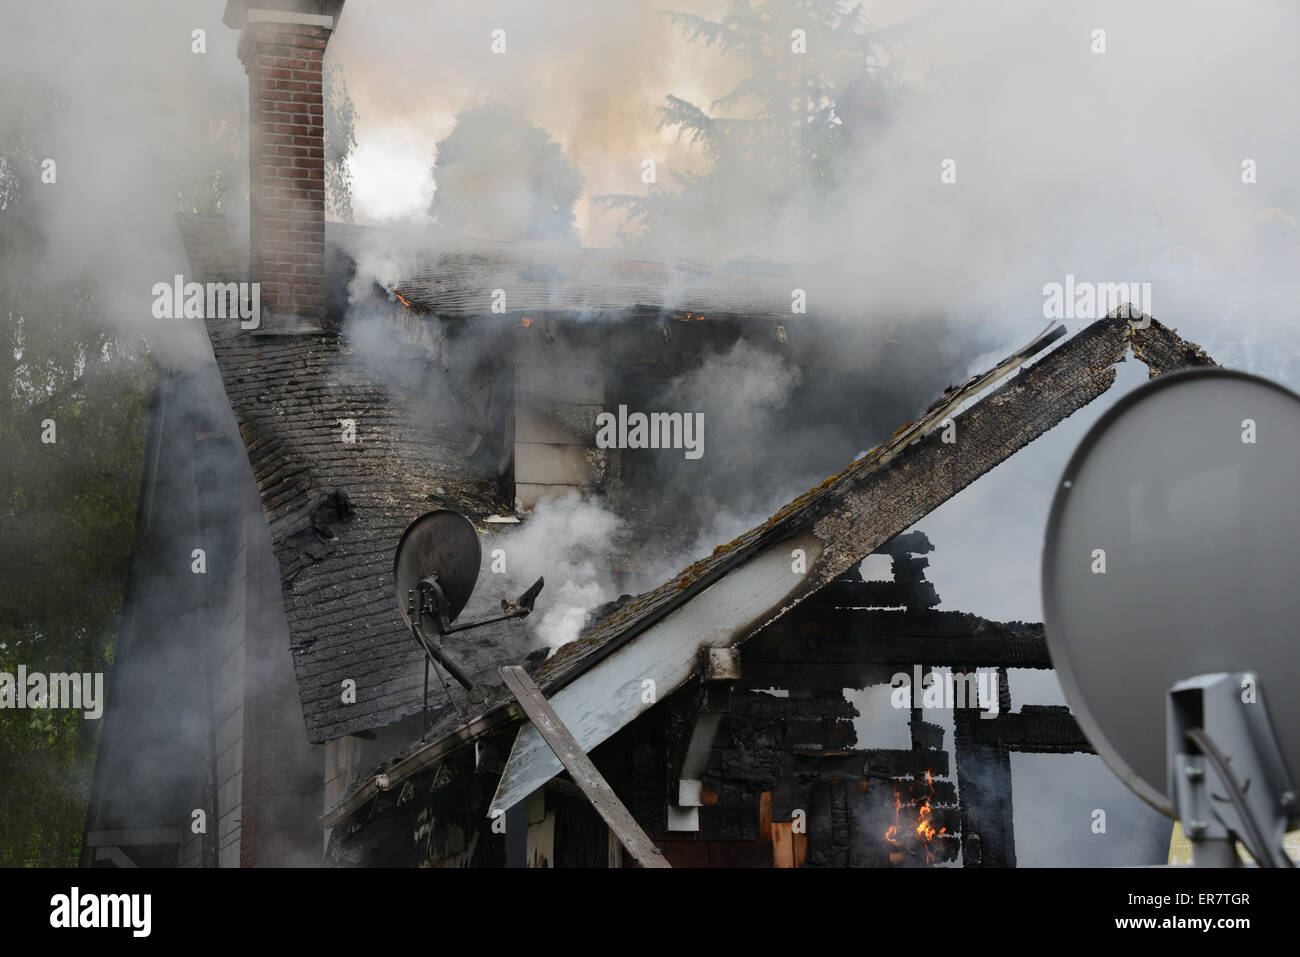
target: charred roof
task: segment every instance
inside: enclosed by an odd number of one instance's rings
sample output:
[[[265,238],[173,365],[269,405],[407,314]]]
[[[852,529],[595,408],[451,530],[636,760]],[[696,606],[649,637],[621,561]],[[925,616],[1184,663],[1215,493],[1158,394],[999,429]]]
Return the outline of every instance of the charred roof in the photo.
[[[391,587],[393,548],[410,521],[435,507],[454,507],[490,536],[487,516],[510,511],[496,472],[472,453],[458,424],[438,415],[409,380],[382,380],[335,334],[250,337],[235,323],[208,322],[213,351],[254,472],[278,562],[299,688],[310,739],[319,742],[391,723],[422,710],[421,656],[402,623]],[[1210,359],[1156,322],[1140,331],[1121,318],[1094,323],[956,417],[967,439],[954,457],[924,430],[973,394],[957,388],[887,443],[794,500],[771,518],[652,589],[615,608],[534,670],[542,689],[552,694],[774,543],[806,532],[826,544],[794,602],[746,625],[741,641],[1107,388],[1129,348],[1156,373]],[[392,284],[410,303],[466,315],[490,312],[489,301],[478,302],[487,276],[514,275],[520,287],[514,306],[580,312],[637,306],[730,314],[789,316],[788,281],[768,298],[756,276],[715,272],[624,260],[579,249],[560,254],[516,247],[445,254],[411,253]],[[228,281],[246,275],[246,244],[223,218],[183,216],[182,232],[195,279]],[[432,740],[393,764],[406,767],[520,716],[503,694],[464,718],[436,685],[429,700],[440,716]],[[485,630],[465,650],[464,668],[484,684],[497,685],[496,667],[524,660],[531,646],[525,631],[507,625]],[[374,231],[331,224],[326,236],[358,259],[376,247]],[[433,370],[437,350],[415,350],[408,363]],[[347,678],[357,682],[356,704],[344,703],[339,688]],[[432,336],[409,315],[401,316],[408,334]],[[679,288],[695,287],[699,299],[663,291],[685,276]],[[481,608],[500,597],[481,588]],[[354,442],[342,437],[348,422],[357,427]]]
[[[659,586],[618,607],[534,670],[534,678],[548,697],[581,677],[607,656],[634,641],[675,609],[681,608],[776,543],[788,542],[803,534],[822,545],[798,589],[779,606],[738,623],[730,639],[735,644],[755,634],[1009,456],[1106,391],[1115,382],[1116,366],[1131,351],[1156,375],[1183,367],[1214,364],[1203,350],[1147,316],[1138,321],[1115,315],[1092,324],[989,393],[987,387],[1034,354],[1033,342],[990,371],[951,391],[919,421],[903,426],[890,441],[797,498],[763,524],[726,543]],[[462,719],[447,714],[425,742],[393,760],[325,815],[331,826],[383,787],[389,787],[476,738],[522,718],[519,710],[505,694]],[[953,446],[944,445],[933,427],[949,415],[965,439]],[[987,393],[959,414],[954,410],[981,392]]]

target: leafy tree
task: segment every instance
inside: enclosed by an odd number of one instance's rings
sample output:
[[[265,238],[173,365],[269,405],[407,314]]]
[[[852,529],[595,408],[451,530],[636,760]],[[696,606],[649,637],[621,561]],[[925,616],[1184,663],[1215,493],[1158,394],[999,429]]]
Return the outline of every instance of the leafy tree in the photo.
[[[436,188],[430,211],[442,226],[481,237],[504,240],[560,239],[577,242],[573,208],[581,190],[582,178],[547,131],[528,122],[518,110],[499,104],[490,104],[462,111],[452,132],[438,144],[433,174]]]
[[[341,65],[327,52],[323,73],[325,144],[325,171],[326,211],[333,219],[340,222],[351,222],[353,216],[351,190],[352,178],[347,162],[356,145],[355,130],[356,111],[349,93]]]
[[[248,156],[246,107],[241,105],[214,115],[208,123],[205,150],[207,162],[188,187],[178,193],[178,207],[181,211],[217,215],[241,212],[248,207]],[[353,215],[351,190],[352,179],[348,161],[356,145],[355,129],[356,111],[348,90],[342,67],[327,51],[323,71],[325,146],[324,177],[327,215],[337,222],[351,222]]]
[[[39,160],[26,138],[12,133],[0,140],[0,524],[0,671],[14,673],[20,663],[31,672],[108,672],[132,542],[152,368],[139,343],[114,332],[98,320],[95,296],[73,275],[54,285],[40,278],[45,246],[39,226]],[[80,710],[0,709],[0,866],[75,865],[79,852],[100,721],[85,720]],[[54,443],[41,441],[52,420]]]
[[[187,177],[188,183],[177,192],[178,211],[215,215],[227,214],[242,203],[246,208],[248,200],[248,162],[246,128],[246,108],[239,106],[213,115],[208,122],[206,130],[205,151],[208,161],[207,167],[192,177]]]

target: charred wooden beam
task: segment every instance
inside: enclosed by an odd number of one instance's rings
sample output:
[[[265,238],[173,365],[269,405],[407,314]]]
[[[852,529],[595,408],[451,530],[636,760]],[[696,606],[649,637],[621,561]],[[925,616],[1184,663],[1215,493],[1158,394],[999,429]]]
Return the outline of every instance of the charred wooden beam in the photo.
[[[943,750],[944,727],[922,720],[913,720],[910,725],[913,746],[914,750]]]
[[[1012,751],[1047,753],[1095,753],[1067,706],[1037,706],[1025,705],[1019,713],[1004,713],[990,719],[976,721],[970,739],[979,744],[992,743],[1004,746]]]
[[[840,578],[829,584],[809,600],[809,604],[818,609],[832,608],[836,609],[891,608],[904,607],[910,609],[922,610],[934,607],[941,601],[932,582],[919,580],[906,582],[888,581],[848,581]],[[917,561],[928,564],[928,560],[921,559]]]
[[[1010,758],[1009,750],[997,742],[982,739],[977,727],[984,722],[976,711],[967,709],[954,712],[956,767],[959,783],[959,815],[965,867],[1015,867]]]
[[[803,696],[786,698],[779,697],[751,688],[737,688],[731,697],[730,708],[733,713],[752,719],[763,718],[786,720],[821,720],[836,719],[849,722],[858,714],[852,703],[838,694],[834,697]]]
[[[1041,623],[991,621],[972,614],[954,611],[932,611],[916,612],[876,609],[842,609],[829,616],[812,610],[810,606],[802,605],[764,631],[764,641],[770,636],[827,634],[832,635],[854,634],[860,637],[879,635],[915,635],[921,637],[1007,635],[1042,632]]]
[[[949,773],[949,754],[945,751],[867,749],[848,751],[810,751],[796,752],[793,757],[792,772],[795,780],[801,783],[812,783],[820,781],[843,781],[858,782],[907,777],[923,778],[928,770],[933,776],[947,777]]]
[[[822,637],[813,642],[801,642],[793,648],[765,648],[765,657],[748,662],[747,683],[751,678],[756,686],[777,681],[778,686],[790,687],[801,682],[806,684],[822,676],[841,687],[864,687],[869,684],[888,683],[899,663],[935,666],[1007,667],[1030,669],[1048,669],[1052,667],[1045,639],[1026,636],[972,638],[887,636],[873,639],[851,636]],[[807,650],[802,656],[796,653],[800,646]]]
[[[934,550],[933,545],[926,534],[918,529],[896,535],[876,549],[874,553],[888,555],[895,559],[906,558],[912,555],[926,554]]]
[[[1152,319],[1147,329],[1135,330],[1127,319],[1113,317],[1093,323],[1060,348],[1050,352],[962,413],[952,417],[957,441],[945,444],[939,431],[932,432],[897,453],[885,468],[874,468],[869,455],[832,481],[840,495],[828,495],[811,530],[825,543],[821,556],[799,587],[795,600],[800,601],[842,574],[845,569],[907,528],[995,466],[1107,390],[1115,382],[1116,368],[1130,347],[1151,369],[1153,376],[1179,368],[1214,364],[1203,351]]]
[[[815,665],[864,666],[891,671],[896,663],[1044,669],[1052,667],[1041,623],[995,623],[956,613],[935,613],[926,617],[897,612],[868,612],[849,610],[834,615],[835,621],[780,622],[749,646],[746,657],[750,677],[760,678],[769,676],[764,663]]]

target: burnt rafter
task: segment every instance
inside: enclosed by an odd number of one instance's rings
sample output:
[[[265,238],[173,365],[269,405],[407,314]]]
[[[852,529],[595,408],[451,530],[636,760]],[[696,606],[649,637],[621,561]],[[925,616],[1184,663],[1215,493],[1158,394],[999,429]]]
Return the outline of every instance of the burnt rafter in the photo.
[[[997,380],[987,374],[953,391],[926,417],[901,429],[894,439],[789,504],[767,522],[727,544],[661,586],[630,601],[555,654],[534,676],[584,748],[590,749],[650,707],[635,696],[613,693],[627,681],[618,668],[657,669],[661,697],[694,676],[699,647],[737,644],[758,633],[1001,462],[1109,389],[1130,348],[1156,375],[1179,368],[1213,364],[1205,352],[1147,316],[1135,321],[1115,315],[1093,323],[958,413],[954,410]],[[463,722],[442,722],[429,742],[395,759],[385,770],[389,780],[400,780],[491,729],[518,720],[518,711],[498,699]],[[526,724],[518,737],[494,806],[507,807],[554,774],[556,761]],[[327,825],[340,820],[378,791],[373,777],[324,815]],[[1032,356],[1023,349],[998,366],[1004,376]],[[955,426],[957,441],[944,444],[936,426],[945,419]],[[615,651],[634,643],[648,647],[610,659]],[[801,560],[807,564],[793,579],[781,577]]]
[[[797,662],[808,668],[823,663],[841,666],[847,662],[873,667],[903,661],[929,665],[1003,666],[1031,669],[1049,669],[1051,663],[1042,623],[994,622],[957,611],[918,612],[835,607],[833,616],[822,615],[821,594],[765,631],[764,659],[786,666]]]
[[[971,740],[976,743],[1001,743],[1016,751],[1050,753],[1095,753],[1067,706],[1042,706],[1026,705],[1018,712],[1011,712],[972,722]]]

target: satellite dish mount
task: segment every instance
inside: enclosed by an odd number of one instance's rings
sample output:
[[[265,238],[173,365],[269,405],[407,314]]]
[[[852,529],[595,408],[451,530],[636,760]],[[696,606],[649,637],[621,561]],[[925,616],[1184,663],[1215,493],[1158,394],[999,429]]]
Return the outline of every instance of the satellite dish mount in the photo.
[[[451,634],[530,615],[545,580],[540,578],[515,600],[501,600],[502,613],[474,621],[454,623],[468,602],[478,576],[481,554],[477,533],[467,517],[449,510],[438,510],[424,515],[408,526],[399,543],[394,564],[394,581],[400,610],[413,638],[425,654],[424,708],[427,716],[428,678],[430,664],[440,665],[464,688],[470,701],[479,705],[486,700],[488,690],[475,682],[443,649],[442,639]]]
[[[1264,700],[1258,676],[1249,672],[1203,675],[1174,685],[1168,693],[1168,719],[1169,789],[1177,815],[1191,843],[1195,866],[1234,867],[1240,863],[1235,842],[1240,839],[1262,867],[1293,867],[1282,845],[1290,816],[1300,810]]]

